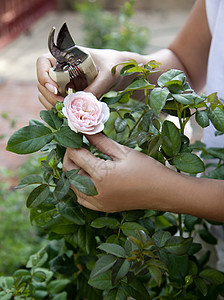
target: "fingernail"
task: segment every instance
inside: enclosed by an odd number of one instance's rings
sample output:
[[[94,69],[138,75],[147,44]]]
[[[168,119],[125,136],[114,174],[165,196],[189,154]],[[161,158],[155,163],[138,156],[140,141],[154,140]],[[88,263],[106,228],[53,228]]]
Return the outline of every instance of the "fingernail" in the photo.
[[[49,83],[46,83],[45,86],[46,89],[56,95],[57,95],[58,91],[56,87]]]

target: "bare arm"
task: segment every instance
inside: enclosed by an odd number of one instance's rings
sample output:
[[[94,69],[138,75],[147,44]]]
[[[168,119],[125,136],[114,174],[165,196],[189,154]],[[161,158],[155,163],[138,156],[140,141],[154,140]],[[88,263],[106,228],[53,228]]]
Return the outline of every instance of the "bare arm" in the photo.
[[[88,137],[89,141],[102,152],[110,156],[113,159],[106,161],[96,157],[86,149],[68,149],[65,156],[63,166],[65,171],[80,167],[82,170],[82,174],[89,176],[95,184],[98,191],[98,195],[93,197],[87,196],[77,191],[74,186],[72,187],[77,194],[79,203],[91,209],[108,212],[115,212],[124,210],[143,209],[148,209],[168,211],[176,213],[183,213],[214,220],[224,221],[224,181],[221,180],[197,178],[180,174],[166,167],[160,163],[142,153],[119,144],[101,134]]]

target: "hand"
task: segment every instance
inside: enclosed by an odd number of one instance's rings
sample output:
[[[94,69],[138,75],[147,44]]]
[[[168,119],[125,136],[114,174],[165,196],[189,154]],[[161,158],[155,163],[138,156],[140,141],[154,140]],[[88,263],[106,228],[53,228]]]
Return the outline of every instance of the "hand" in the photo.
[[[111,70],[113,66],[130,58],[126,57],[125,53],[128,55],[128,52],[119,52],[114,50],[87,49],[94,61],[96,65],[98,70],[98,74],[94,81],[85,89],[86,92],[90,92],[94,94],[99,99],[103,94],[107,92],[114,86],[120,82],[119,77],[119,71],[116,72],[116,74],[112,74]],[[49,75],[49,70],[55,63],[55,59],[49,54],[45,54],[38,58],[37,63],[37,75],[38,79],[39,101],[48,109],[55,105],[56,101],[63,101],[63,98],[58,95],[58,87],[57,83],[52,80]],[[69,85],[74,88],[71,81]]]
[[[161,186],[161,181],[162,177],[166,178],[168,172],[173,172],[158,162],[142,153],[119,144],[112,140],[101,134],[87,137],[90,142],[102,152],[110,156],[112,160],[106,160],[95,157],[91,152],[83,148],[77,149],[68,148],[65,155],[63,165],[64,172],[74,169],[81,168],[80,174],[90,177],[94,183],[99,194],[93,197],[87,196],[76,190],[75,186],[71,186],[77,195],[79,203],[88,208],[101,211],[112,212],[135,209],[145,209],[147,208],[158,209],[161,195],[160,191],[164,191],[165,184]]]

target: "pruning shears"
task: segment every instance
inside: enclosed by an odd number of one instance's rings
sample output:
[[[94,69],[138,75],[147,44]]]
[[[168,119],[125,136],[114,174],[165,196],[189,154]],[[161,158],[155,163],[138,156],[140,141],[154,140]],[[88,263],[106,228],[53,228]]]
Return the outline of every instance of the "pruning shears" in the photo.
[[[49,74],[52,80],[58,83],[60,96],[65,96],[67,88],[69,83],[71,83],[73,88],[77,91],[82,90],[88,86],[94,79],[98,73],[96,66],[90,54],[85,50],[79,48],[74,42],[70,34],[66,23],[64,23],[59,32],[57,37],[57,41],[55,45],[54,39],[55,31],[55,26],[51,29],[48,40],[48,44],[49,50],[53,56],[57,60],[55,65],[49,70]]]

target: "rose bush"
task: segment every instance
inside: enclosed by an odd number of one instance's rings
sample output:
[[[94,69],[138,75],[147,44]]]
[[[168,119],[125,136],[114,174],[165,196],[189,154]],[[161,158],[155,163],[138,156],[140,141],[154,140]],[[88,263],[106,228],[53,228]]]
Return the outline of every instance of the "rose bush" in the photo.
[[[69,188],[73,185],[85,195],[93,196],[98,193],[92,180],[78,173],[80,169],[64,172],[62,166],[64,155],[67,147],[79,148],[84,147],[98,157],[110,159],[88,143],[83,135],[70,129],[68,125],[69,118],[62,118],[63,103],[59,102],[50,111],[40,111],[41,120],[31,120],[29,126],[20,129],[11,136],[6,149],[19,154],[26,154],[41,150],[44,156],[39,160],[43,168],[42,174],[31,174],[20,181],[17,188],[34,186],[27,199],[31,222],[45,231],[48,236],[48,245],[30,258],[25,269],[17,270],[12,277],[0,277],[0,299],[16,299],[89,300],[127,300],[130,296],[135,300],[166,299],[187,300],[218,299],[218,295],[224,296],[224,274],[209,265],[210,252],[201,253],[202,246],[194,236],[199,236],[206,243],[214,245],[219,241],[209,231],[210,223],[223,226],[223,223],[213,222],[192,216],[152,210],[123,211],[111,214],[90,210],[78,204],[75,192]],[[196,121],[203,129],[211,122],[217,130],[216,134],[224,135],[224,105],[215,92],[208,96],[196,94],[191,88],[183,71],[177,70],[169,70],[160,75],[155,86],[149,82],[150,74],[157,71],[160,65],[153,60],[144,65],[138,65],[136,61],[132,60],[122,64],[121,76],[128,76],[135,73],[136,77],[125,90],[106,94],[99,100],[101,104],[86,104],[84,100],[74,100],[75,95],[67,97],[73,101],[69,105],[66,100],[64,111],[67,106],[71,113],[75,109],[76,119],[80,121],[85,114],[94,124],[102,122],[105,117],[97,113],[106,114],[102,107],[104,102],[110,107],[111,115],[105,125],[104,134],[122,144],[152,157],[163,164],[170,165],[179,172],[187,173],[192,176],[205,171],[204,176],[211,178],[224,179],[224,160],[223,149],[215,148],[207,148],[205,144],[198,141],[192,144],[186,134],[186,127],[190,119],[195,116]],[[145,103],[134,101],[131,97],[136,90],[142,90],[145,94]],[[197,153],[203,158],[214,159],[213,171],[206,170],[206,166]],[[180,130],[173,122],[165,120],[161,112],[178,118]],[[95,121],[90,118],[91,111],[97,114]]]
[[[77,133],[80,132],[85,134],[92,135],[102,131],[104,128],[104,123],[108,120],[110,113],[109,109],[106,103],[98,101],[96,97],[92,93],[88,93],[80,91],[81,92],[72,93],[65,97],[64,102],[64,107],[62,108],[62,112],[67,119],[68,120],[68,124],[71,129]]]

